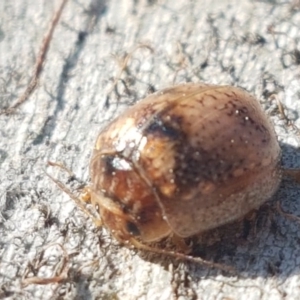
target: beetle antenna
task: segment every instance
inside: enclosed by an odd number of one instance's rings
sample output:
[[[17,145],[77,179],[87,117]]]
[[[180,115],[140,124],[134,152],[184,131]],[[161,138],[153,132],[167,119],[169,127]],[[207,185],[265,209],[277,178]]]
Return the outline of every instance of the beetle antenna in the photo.
[[[61,190],[65,193],[72,199],[74,200],[81,210],[89,216],[97,227],[100,227],[102,224],[101,220],[95,216],[92,212],[87,209],[87,207],[82,203],[86,203],[87,201],[83,198],[87,198],[85,194],[85,193],[80,197],[76,196],[72,191],[61,182],[55,178],[50,175],[46,170],[44,170],[45,174],[58,186],[60,190]],[[88,190],[87,193],[89,193]]]

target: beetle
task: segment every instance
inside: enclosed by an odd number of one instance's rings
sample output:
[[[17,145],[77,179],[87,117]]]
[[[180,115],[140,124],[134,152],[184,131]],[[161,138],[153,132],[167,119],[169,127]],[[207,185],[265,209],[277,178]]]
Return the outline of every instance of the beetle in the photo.
[[[275,193],[281,180],[281,169],[280,164],[281,152],[273,126],[256,99],[242,89],[234,87],[196,83],[187,83],[165,89],[147,97],[131,107],[104,128],[98,136],[90,162],[90,170],[91,184],[90,189],[91,203],[97,208],[103,223],[119,241],[124,242],[137,239],[144,243],[158,241],[167,236],[174,235],[185,238],[204,232],[241,218],[251,211],[258,208]]]

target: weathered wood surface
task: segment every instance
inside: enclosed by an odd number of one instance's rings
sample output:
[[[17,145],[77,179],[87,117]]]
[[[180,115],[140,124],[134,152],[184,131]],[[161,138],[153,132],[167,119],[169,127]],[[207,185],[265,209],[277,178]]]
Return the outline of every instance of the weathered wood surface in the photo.
[[[145,96],[150,88],[157,90],[175,83],[187,81],[237,85],[246,89],[259,98],[274,121],[278,135],[283,147],[283,162],[285,166],[300,167],[299,133],[281,119],[275,101],[270,99],[270,94],[276,94],[286,107],[287,116],[299,127],[300,96],[300,54],[299,34],[300,14],[299,1],[167,1],[69,0],[54,35],[38,88],[26,103],[12,116],[0,115],[0,298],[7,296],[12,299],[133,299],[280,299],[298,299],[300,291],[299,267],[300,263],[299,224],[274,213],[256,235],[219,256],[214,259],[232,265],[241,271],[241,276],[234,277],[191,264],[177,262],[164,258],[147,261],[135,252],[119,246],[104,230],[96,231],[91,221],[75,206],[73,201],[55,186],[43,172],[46,168],[53,176],[67,180],[60,170],[46,167],[47,160],[63,162],[84,182],[88,181],[88,162],[95,139],[100,129],[128,105]],[[29,81],[40,44],[59,1],[8,0],[0,2],[0,108],[13,103]],[[273,202],[279,200],[286,211],[300,216],[299,186],[285,181]],[[25,276],[51,277],[60,265],[64,254],[58,243],[68,255],[66,281],[58,284],[21,286]],[[110,94],[107,106],[107,95],[120,68],[117,61],[140,44],[148,44],[154,51],[140,47],[133,54],[116,88]],[[76,181],[70,181],[71,186],[76,187]],[[45,248],[43,259],[39,256]]]

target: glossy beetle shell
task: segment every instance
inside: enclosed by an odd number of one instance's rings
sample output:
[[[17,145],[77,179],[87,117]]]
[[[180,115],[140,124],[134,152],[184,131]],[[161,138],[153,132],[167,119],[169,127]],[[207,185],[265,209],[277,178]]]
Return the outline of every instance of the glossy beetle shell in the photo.
[[[124,241],[134,236],[145,242],[158,240],[172,233],[182,237],[188,237],[219,226],[242,217],[250,211],[257,208],[272,196],[277,189],[280,181],[280,150],[272,124],[262,110],[257,100],[241,89],[229,86],[220,86],[200,84],[182,84],[156,93],[140,101],[122,114],[101,132],[96,142],[90,165],[92,203],[98,206],[102,221],[119,240]]]

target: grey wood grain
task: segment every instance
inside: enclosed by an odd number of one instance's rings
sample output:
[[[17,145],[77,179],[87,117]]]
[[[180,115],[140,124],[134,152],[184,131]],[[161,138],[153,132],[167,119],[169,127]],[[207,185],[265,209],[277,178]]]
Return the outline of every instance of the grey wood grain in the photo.
[[[67,182],[75,190],[80,184],[75,180],[69,180],[67,175],[58,169],[47,167],[47,160],[63,162],[83,182],[89,182],[88,164],[94,142],[101,128],[128,106],[144,96],[153,88],[157,90],[176,83],[189,81],[236,85],[246,89],[258,97],[273,120],[283,149],[283,165],[290,167],[300,167],[299,144],[299,132],[280,118],[276,103],[269,96],[276,93],[285,106],[287,116],[299,127],[300,96],[299,28],[300,18],[299,1],[167,1],[70,0],[63,13],[62,18],[55,32],[38,87],[28,101],[12,116],[0,115],[0,298],[21,299],[225,299],[298,299],[300,290],[299,267],[300,261],[299,224],[276,213],[267,214],[267,221],[255,236],[229,249],[225,247],[206,257],[237,267],[240,276],[233,276],[185,262],[180,263],[165,257],[153,257],[121,246],[103,229],[98,230],[66,194],[61,191],[44,173],[45,169],[55,177]],[[59,1],[0,1],[0,108],[15,102],[29,81],[40,44]],[[299,186],[285,180],[273,201],[279,200],[285,210],[300,216]],[[50,277],[59,268],[64,254],[62,246],[68,256],[66,281],[57,284],[21,286],[24,276]],[[140,47],[133,54],[115,89],[107,95],[120,68],[118,61],[140,44],[149,45],[154,51]]]

